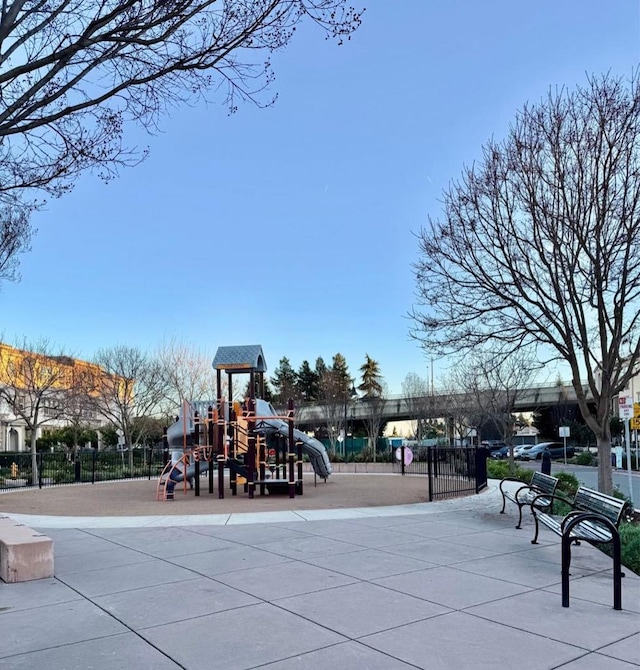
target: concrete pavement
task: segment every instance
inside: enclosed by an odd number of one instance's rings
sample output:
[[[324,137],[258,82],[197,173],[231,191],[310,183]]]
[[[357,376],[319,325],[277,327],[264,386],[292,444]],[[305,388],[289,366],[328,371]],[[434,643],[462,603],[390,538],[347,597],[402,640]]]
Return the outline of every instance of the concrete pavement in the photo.
[[[640,666],[640,577],[628,572],[623,582],[623,611],[612,610],[611,560],[593,547],[582,545],[573,550],[570,609],[561,608],[559,538],[543,529],[539,546],[531,545],[532,525],[529,519],[516,531],[517,511],[512,504],[502,516],[496,482],[491,482],[489,490],[477,496],[435,503],[375,508],[174,517],[86,518],[12,516],[55,539],[56,578],[18,584],[0,584],[0,664],[4,670],[43,668],[50,670],[116,670],[120,668],[189,669],[339,670],[486,669],[638,670]]]

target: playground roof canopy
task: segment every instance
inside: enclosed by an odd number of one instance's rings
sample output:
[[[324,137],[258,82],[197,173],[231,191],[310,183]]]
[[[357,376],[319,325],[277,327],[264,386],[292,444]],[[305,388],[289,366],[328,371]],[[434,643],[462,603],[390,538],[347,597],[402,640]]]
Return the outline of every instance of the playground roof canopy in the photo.
[[[261,345],[240,345],[238,346],[222,346],[218,348],[212,364],[214,369],[229,372],[245,371],[248,372],[252,371],[265,373],[267,369],[265,360]]]

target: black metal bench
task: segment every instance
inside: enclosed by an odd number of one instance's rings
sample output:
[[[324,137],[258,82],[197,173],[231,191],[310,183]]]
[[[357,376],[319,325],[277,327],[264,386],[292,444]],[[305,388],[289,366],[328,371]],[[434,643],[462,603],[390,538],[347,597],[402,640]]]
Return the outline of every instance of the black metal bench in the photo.
[[[579,487],[572,501],[554,493],[551,502],[560,501],[572,508],[563,516],[550,514],[549,496],[536,496],[531,505],[535,522],[535,534],[532,543],[537,544],[540,522],[562,538],[562,607],[569,607],[569,573],[571,558],[571,544],[585,541],[595,546],[603,544],[612,544],[613,562],[614,609],[621,610],[621,579],[623,575],[621,568],[621,556],[620,539],[618,530],[620,523],[630,509],[628,502],[585,487]]]
[[[558,479],[549,475],[536,471],[528,484],[516,478],[505,478],[501,480],[499,487],[502,495],[503,503],[501,514],[505,514],[505,508],[507,500],[514,502],[518,506],[519,514],[518,525],[515,527],[520,530],[522,521],[522,508],[527,505],[531,505],[532,501],[537,498],[541,507],[543,506],[544,495],[549,496],[553,496],[556,490],[558,483]],[[517,482],[522,485],[514,492],[504,488],[503,484],[507,482]],[[552,503],[550,500],[548,506]]]

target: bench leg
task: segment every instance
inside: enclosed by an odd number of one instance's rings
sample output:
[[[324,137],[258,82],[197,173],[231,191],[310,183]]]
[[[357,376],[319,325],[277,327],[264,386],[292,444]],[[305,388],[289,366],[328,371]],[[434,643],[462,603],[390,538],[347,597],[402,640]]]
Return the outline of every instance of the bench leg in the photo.
[[[533,517],[534,515],[535,529],[534,537],[531,541],[532,544],[538,544],[537,540],[539,532],[539,525],[538,520],[534,512]]]
[[[501,491],[503,503],[502,508],[500,512],[500,514],[504,514],[505,512],[506,501],[506,497],[504,495]]]
[[[622,575],[621,564],[621,545],[620,538],[618,533],[614,533],[612,541],[613,543],[613,585],[614,593],[613,597],[615,610],[622,610],[621,597],[621,593],[622,589],[621,584]]]
[[[569,589],[569,579],[570,573],[569,573],[571,558],[571,543],[572,541],[569,535],[562,535],[562,566],[561,570],[562,590],[562,607],[568,608],[570,596]]]
[[[522,506],[518,504],[519,516],[518,524],[516,525],[516,529],[521,529],[522,517]]]

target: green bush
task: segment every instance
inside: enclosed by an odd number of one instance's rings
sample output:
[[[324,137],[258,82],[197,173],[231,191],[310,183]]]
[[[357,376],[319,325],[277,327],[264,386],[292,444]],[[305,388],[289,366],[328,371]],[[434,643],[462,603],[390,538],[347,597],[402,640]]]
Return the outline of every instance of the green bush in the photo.
[[[621,563],[628,569],[639,575],[640,575],[640,524],[630,521],[626,521],[620,523],[619,532],[621,543]],[[606,554],[612,557],[612,545],[598,545],[598,548]]]
[[[516,464],[513,475],[509,473],[509,464],[508,460],[487,460],[487,474],[489,478],[498,479],[503,479],[507,477],[514,477],[526,483],[530,482],[533,475],[533,470],[523,468]]]
[[[591,466],[594,461],[594,457],[592,453],[588,451],[579,453],[575,458],[576,465]]]
[[[558,480],[557,490],[569,498],[573,498],[580,484],[576,476],[570,473],[564,472],[560,472],[555,475]]]
[[[622,561],[623,565],[640,576],[640,524],[631,522],[622,522],[619,531],[620,532]]]

